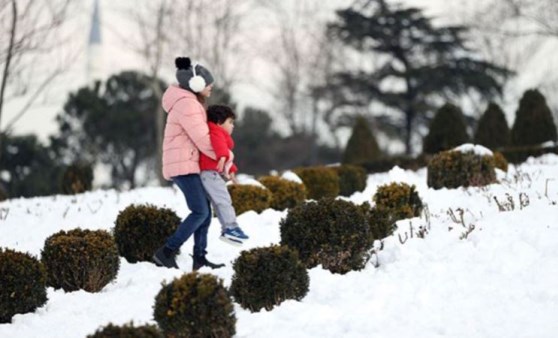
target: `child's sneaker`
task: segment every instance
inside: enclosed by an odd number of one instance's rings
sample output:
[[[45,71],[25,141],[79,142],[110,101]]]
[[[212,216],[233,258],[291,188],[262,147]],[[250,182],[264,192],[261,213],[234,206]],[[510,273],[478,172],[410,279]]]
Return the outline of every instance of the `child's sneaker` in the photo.
[[[221,240],[229,244],[240,247],[241,246],[243,245],[243,241],[242,240],[234,239],[227,237],[223,234],[218,238]]]
[[[244,240],[248,239],[249,237],[244,233],[240,227],[237,227],[233,228],[227,228],[222,234],[220,238],[222,240],[229,242],[230,244],[237,245],[242,245]]]

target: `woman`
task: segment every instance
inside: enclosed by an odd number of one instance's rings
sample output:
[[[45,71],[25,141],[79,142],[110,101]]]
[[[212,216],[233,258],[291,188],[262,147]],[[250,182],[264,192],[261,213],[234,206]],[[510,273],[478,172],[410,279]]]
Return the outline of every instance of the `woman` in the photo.
[[[163,95],[162,104],[168,115],[164,133],[163,150],[163,176],[168,180],[172,180],[184,194],[190,213],[178,227],[174,234],[167,239],[166,244],[159,248],[153,255],[153,260],[157,265],[169,268],[178,268],[175,257],[182,244],[193,234],[194,238],[193,261],[193,271],[205,266],[213,268],[219,268],[225,265],[211,263],[206,257],[207,238],[208,230],[211,220],[211,209],[200,178],[199,151],[215,160],[215,154],[211,145],[204,104],[206,98],[210,96],[214,79],[209,70],[200,65],[192,64],[189,58],[180,57],[175,60],[177,71],[176,75],[179,85],[170,85]]]

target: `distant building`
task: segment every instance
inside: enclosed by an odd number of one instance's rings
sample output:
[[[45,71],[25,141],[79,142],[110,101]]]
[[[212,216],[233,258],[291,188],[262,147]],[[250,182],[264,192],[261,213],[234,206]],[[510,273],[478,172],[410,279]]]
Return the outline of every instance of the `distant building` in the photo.
[[[102,80],[104,75],[104,66],[102,48],[101,23],[99,2],[98,0],[94,0],[91,26],[87,48],[87,82],[92,83],[98,80]]]

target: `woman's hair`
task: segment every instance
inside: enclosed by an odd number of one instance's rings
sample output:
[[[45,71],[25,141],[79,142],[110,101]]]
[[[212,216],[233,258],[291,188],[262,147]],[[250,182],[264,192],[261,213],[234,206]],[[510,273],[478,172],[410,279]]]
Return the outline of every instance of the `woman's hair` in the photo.
[[[199,93],[195,93],[196,97],[198,101],[204,108],[205,109],[207,109],[207,99],[203,95]]]
[[[229,118],[236,119],[236,116],[232,109],[228,106],[222,105],[212,105],[207,108],[207,113],[208,121],[218,124],[222,124]]]

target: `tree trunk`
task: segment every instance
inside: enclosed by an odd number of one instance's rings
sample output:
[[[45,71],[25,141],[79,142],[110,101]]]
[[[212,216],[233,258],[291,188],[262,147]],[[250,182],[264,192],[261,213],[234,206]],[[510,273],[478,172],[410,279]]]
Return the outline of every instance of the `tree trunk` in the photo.
[[[405,124],[405,151],[406,155],[411,155],[412,153],[411,139],[412,137],[412,124],[414,116],[414,112],[410,109],[405,112],[406,123]]]
[[[13,56],[13,50],[15,42],[16,29],[17,23],[17,14],[18,12],[17,7],[16,0],[11,0],[12,8],[12,19],[10,31],[10,38],[8,46],[6,53],[6,60],[2,76],[2,81],[0,85],[0,127],[1,125],[1,119],[3,108],[5,91],[10,71],[9,67]],[[3,134],[0,129],[0,160],[2,155],[2,144]]]

